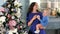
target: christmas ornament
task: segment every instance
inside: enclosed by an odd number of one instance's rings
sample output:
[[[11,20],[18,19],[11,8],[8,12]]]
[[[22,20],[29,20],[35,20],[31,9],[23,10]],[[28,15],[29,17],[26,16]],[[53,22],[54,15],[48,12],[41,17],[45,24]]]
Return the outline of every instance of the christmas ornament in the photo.
[[[10,20],[9,22],[9,26],[16,26],[17,22],[14,20]]]
[[[1,16],[0,19],[0,24],[4,24],[2,23],[5,22],[6,17],[5,16]]]
[[[11,6],[9,3],[7,7],[10,8]]]
[[[3,12],[5,11],[3,7],[1,9],[0,7],[0,11]]]
[[[12,19],[15,19],[14,15],[13,17],[12,15]]]
[[[17,12],[15,8],[14,10],[12,7],[11,11],[15,13]]]
[[[11,19],[12,16],[9,14],[7,14],[7,18],[10,19]]]
[[[20,13],[21,9],[17,8],[16,11],[17,9],[17,13],[14,15],[17,16],[19,19],[21,16],[21,11]]]
[[[1,11],[0,14],[0,15],[4,15]]]
[[[9,9],[7,8],[5,8],[5,12],[8,13],[9,13]]]
[[[8,34],[18,34],[17,29],[16,27],[14,30],[10,30],[9,29]]]
[[[14,3],[14,6],[19,7],[23,5],[16,0]]]
[[[6,34],[3,32],[6,32],[6,29],[5,29],[3,24],[0,24],[0,34]]]

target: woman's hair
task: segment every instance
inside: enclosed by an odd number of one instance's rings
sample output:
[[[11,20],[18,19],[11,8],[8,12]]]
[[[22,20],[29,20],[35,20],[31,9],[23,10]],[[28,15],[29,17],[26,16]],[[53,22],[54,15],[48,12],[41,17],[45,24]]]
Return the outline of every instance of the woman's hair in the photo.
[[[28,11],[28,12],[32,12],[33,10],[34,5],[35,7],[36,2],[34,2],[29,6]]]
[[[33,10],[34,5],[35,7],[36,2],[35,2],[31,3],[31,4],[28,9],[27,15],[29,15],[29,12],[30,14]],[[38,11],[38,10],[37,9],[37,11]]]

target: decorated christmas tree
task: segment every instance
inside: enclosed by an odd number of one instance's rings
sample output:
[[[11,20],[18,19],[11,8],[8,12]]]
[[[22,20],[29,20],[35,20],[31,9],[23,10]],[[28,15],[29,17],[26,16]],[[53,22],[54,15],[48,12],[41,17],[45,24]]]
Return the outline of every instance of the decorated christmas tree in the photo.
[[[20,33],[21,28],[23,30],[26,29],[23,27],[24,23],[21,21],[21,16],[22,14],[21,14],[21,10],[22,10],[22,4],[16,0],[8,0],[2,5],[2,8],[0,8],[0,17],[1,19],[0,19],[0,23],[3,24],[7,31],[7,29],[11,29],[12,28],[13,29],[13,28],[17,28],[18,30],[17,30]],[[11,31],[9,31],[10,33],[11,34]],[[11,28],[10,26],[12,26]],[[15,32],[15,31],[12,31]],[[17,23],[17,24],[16,23]],[[16,24],[16,25],[15,24]]]

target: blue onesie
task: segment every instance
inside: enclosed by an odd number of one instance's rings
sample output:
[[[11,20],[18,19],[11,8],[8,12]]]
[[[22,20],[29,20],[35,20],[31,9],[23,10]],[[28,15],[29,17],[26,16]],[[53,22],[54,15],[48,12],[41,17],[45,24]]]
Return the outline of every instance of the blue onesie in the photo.
[[[44,26],[46,26],[48,23],[48,16],[43,16],[42,20],[40,20],[41,24]]]

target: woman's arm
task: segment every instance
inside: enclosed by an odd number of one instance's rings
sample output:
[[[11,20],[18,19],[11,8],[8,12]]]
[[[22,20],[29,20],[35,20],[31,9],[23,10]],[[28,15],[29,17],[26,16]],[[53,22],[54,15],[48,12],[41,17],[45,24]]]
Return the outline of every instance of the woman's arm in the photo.
[[[28,22],[28,26],[30,26],[34,20],[32,19]]]
[[[35,20],[37,16],[36,15],[28,22],[28,26],[30,26],[34,20]]]

